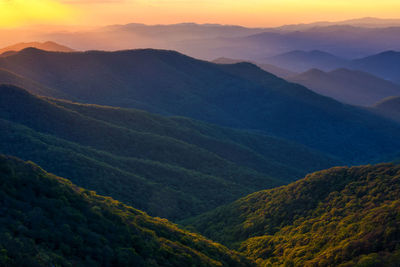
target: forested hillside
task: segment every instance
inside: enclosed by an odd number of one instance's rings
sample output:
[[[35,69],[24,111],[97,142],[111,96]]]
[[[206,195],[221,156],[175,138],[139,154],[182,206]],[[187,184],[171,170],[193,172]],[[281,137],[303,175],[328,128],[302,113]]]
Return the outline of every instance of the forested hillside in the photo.
[[[16,158],[0,155],[0,266],[75,266],[209,266],[254,266],[249,260],[217,243],[210,241],[199,235],[180,230],[177,226],[164,219],[150,217],[145,213],[108,197],[104,197],[75,185],[68,180],[50,174],[31,162],[24,162]]]
[[[198,230],[205,235],[243,252],[262,266],[398,266],[400,259],[400,165],[386,164],[355,167],[338,167],[310,174],[305,178],[289,185],[274,189],[257,192],[228,205],[198,217],[189,222]]]
[[[53,173],[69,178],[78,185],[118,199],[154,215],[175,219],[189,217],[206,211],[258,190],[284,184],[311,171],[333,166],[337,161],[299,145],[262,135],[219,127],[183,118],[167,118],[141,111],[80,104],[36,97],[21,89],[10,86],[0,86],[0,152],[36,162]]]
[[[11,56],[0,58],[0,67],[65,94],[68,99],[81,102],[123,107],[137,108],[166,115],[175,115],[184,116],[225,126],[253,130],[297,142],[339,158],[350,164],[377,162],[400,150],[400,125],[366,110],[343,104],[315,93],[302,86],[287,82],[249,63],[221,65],[199,60],[171,51],[146,49],[110,52],[93,51],[87,52],[64,53],[50,52],[29,48]]]

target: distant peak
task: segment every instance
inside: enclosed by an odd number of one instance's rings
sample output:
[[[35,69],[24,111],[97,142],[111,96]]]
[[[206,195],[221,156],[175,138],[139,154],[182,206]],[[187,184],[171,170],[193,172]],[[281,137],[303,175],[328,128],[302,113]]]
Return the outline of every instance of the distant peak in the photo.
[[[44,52],[44,50],[39,49],[35,47],[29,47],[25,48],[19,51],[20,54],[35,54],[40,52]]]
[[[324,51],[318,50],[312,50],[307,53],[314,54],[318,54],[321,55],[319,54],[328,55],[332,55],[329,53]]]
[[[305,72],[308,73],[327,73],[317,68],[311,68],[313,69],[309,69],[309,70]]]
[[[389,51],[385,51],[379,54],[380,55],[395,55],[400,54],[400,52],[392,50],[387,50]]]

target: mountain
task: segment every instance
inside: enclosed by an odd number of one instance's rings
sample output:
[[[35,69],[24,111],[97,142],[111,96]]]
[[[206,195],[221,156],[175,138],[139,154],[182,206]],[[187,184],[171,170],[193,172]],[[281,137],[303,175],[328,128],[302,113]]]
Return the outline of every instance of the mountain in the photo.
[[[64,98],[68,96],[61,92],[45,86],[38,83],[34,81],[11,72],[4,69],[0,69],[0,84],[11,84],[20,87],[25,88],[29,91],[34,94],[45,96],[50,96]]]
[[[145,213],[108,197],[99,196],[94,192],[79,187],[67,180],[48,173],[32,162],[25,162],[16,158],[0,155],[0,200],[1,204],[0,233],[0,265],[5,266],[254,266],[251,262],[239,254],[228,249],[199,235],[190,233],[181,229],[164,219],[150,217]]]
[[[328,70],[340,67],[346,64],[346,60],[342,58],[336,56],[325,52],[316,50],[310,51],[301,51],[293,51],[282,54],[272,57],[266,59],[266,62],[276,65],[283,68],[288,69],[295,72],[303,72],[313,68],[317,68],[323,70]]]
[[[233,203],[193,219],[191,222],[195,228],[207,236],[236,248],[257,262],[258,266],[398,266],[400,258],[400,223],[398,219],[400,215],[400,165],[386,164],[355,167],[337,167],[308,175],[303,179],[286,186],[254,193]]]
[[[400,98],[398,95],[397,97],[393,96],[394,97],[389,97],[382,100],[377,103],[373,106],[374,109],[381,114],[390,118],[397,121],[400,121]]]
[[[251,59],[258,61],[265,58],[295,50],[310,51],[315,50],[324,51],[342,58],[348,59],[352,59],[364,57],[384,51],[398,49],[400,42],[400,27],[372,28],[367,28],[344,25],[333,25],[331,26],[322,26],[310,28],[299,31],[297,30],[285,32],[275,31],[269,31],[245,37],[231,38],[226,38],[226,50],[229,51],[229,43],[233,43],[235,47],[242,47],[242,53],[241,58],[247,58],[251,55]],[[277,65],[272,62],[267,63]],[[219,56],[227,56],[221,54]],[[245,50],[246,46],[248,51]]]
[[[336,165],[338,161],[298,144],[259,134],[219,127],[181,117],[164,117],[137,110],[132,110],[100,106],[79,104],[34,96],[23,90],[12,86],[0,86],[0,153],[16,156],[25,160],[32,160],[57,175],[68,177],[78,185],[125,202],[147,212],[152,215],[176,220],[196,215],[232,201],[254,191],[287,183],[294,177],[301,177],[308,172]]]
[[[25,38],[44,40],[52,40],[80,50],[105,50],[112,51],[124,49],[146,48],[165,49],[175,50],[193,57],[210,60],[220,57],[236,58],[260,62],[269,57],[295,50],[309,51],[314,50],[321,50],[345,58],[358,58],[388,50],[398,49],[400,42],[399,34],[400,24],[395,20],[382,20],[370,18],[365,18],[352,21],[332,22],[318,22],[313,24],[293,25],[274,28],[249,28],[231,25],[205,24],[188,23],[167,25],[146,25],[134,23],[123,25],[116,25],[86,30],[70,29],[46,32]],[[11,36],[6,31],[3,36]],[[23,36],[19,32],[17,36]],[[5,41],[10,42],[9,38]]]
[[[66,53],[48,52],[31,48],[22,51],[15,55],[0,59],[0,67],[68,95],[68,99],[81,102],[122,107],[137,108],[166,115],[175,115],[188,117],[224,126],[257,131],[261,133],[293,141],[334,156],[350,164],[372,162],[397,152],[400,148],[400,125],[385,119],[369,111],[340,103],[329,98],[321,96],[297,84],[290,83],[271,74],[250,63],[224,65],[198,60],[173,51],[155,50],[148,49],[111,52],[102,52],[98,51]]]
[[[400,86],[389,81],[380,78],[368,73],[341,68],[329,72],[325,72],[317,69],[312,69],[306,72],[287,78],[290,81],[301,84],[319,94],[331,97],[342,102],[355,105],[370,106],[386,97],[400,95]]]
[[[137,23],[131,23],[123,25],[111,25],[90,30],[80,31],[56,31],[44,34],[39,37],[42,39],[47,39],[66,44],[81,50],[104,50],[111,51],[129,49],[147,48],[176,50],[194,57],[210,60],[217,57],[231,55],[230,51],[227,55],[221,54],[227,45],[231,47],[229,51],[234,50],[231,44],[226,43],[225,38],[239,38],[263,32],[267,29],[263,28],[251,28],[235,25],[207,24],[185,23],[161,25],[148,25]],[[235,55],[240,56],[240,53]]]
[[[357,59],[352,61],[349,66],[354,69],[356,69],[372,73],[381,77],[395,82],[400,83],[400,71],[399,67],[400,61],[400,52],[392,51],[386,51],[381,53],[363,58]]]
[[[400,19],[388,19],[369,17],[365,17],[363,18],[359,18],[340,21],[323,21],[308,23],[299,24],[285,25],[276,28],[277,30],[284,31],[302,31],[313,28],[318,27],[323,27],[341,25],[346,25],[355,27],[372,28],[381,28],[396,27],[400,26]]]
[[[204,24],[188,23],[165,25],[147,25],[136,23],[132,23],[124,25],[112,25],[104,27],[88,28],[69,27],[65,28],[55,27],[43,29],[36,27],[30,27],[22,29],[0,29],[0,45],[4,45],[25,40],[49,40],[69,46],[81,51],[92,50],[103,50],[112,51],[126,49],[151,48],[175,50],[193,57],[210,60],[220,57],[235,58],[260,62],[269,57],[295,50],[302,50],[306,51],[319,50],[349,59],[362,57],[388,50],[397,50],[400,44],[399,23],[396,19],[361,18],[352,20],[333,22],[318,22],[309,24],[289,25],[273,28],[250,28],[234,25]]]
[[[222,65],[199,60],[171,51],[145,49],[111,52],[102,52],[98,51],[66,53],[47,52],[31,48],[22,51],[15,55],[0,59],[0,67],[68,95],[68,99],[81,102],[122,107],[137,108],[166,115],[175,115],[188,117],[224,126],[252,130],[300,143],[346,161],[350,164],[380,161],[382,156],[387,156],[398,151],[400,147],[400,126],[382,118],[368,111],[340,103],[319,95],[302,86],[288,82],[262,70],[253,64],[245,63]]]
[[[253,64],[259,67],[265,71],[273,74],[279,77],[284,78],[285,78],[296,75],[297,73],[269,64],[265,64],[259,63],[253,61],[249,61],[237,59],[233,59],[221,57],[214,60],[211,62],[218,64],[235,64],[243,62],[248,62]]]
[[[59,44],[54,42],[49,41],[47,42],[37,42],[19,43],[2,48],[0,48],[0,55],[11,55],[17,52],[30,47],[36,48],[41,50],[59,52],[70,52],[74,51],[74,50],[68,47]]]

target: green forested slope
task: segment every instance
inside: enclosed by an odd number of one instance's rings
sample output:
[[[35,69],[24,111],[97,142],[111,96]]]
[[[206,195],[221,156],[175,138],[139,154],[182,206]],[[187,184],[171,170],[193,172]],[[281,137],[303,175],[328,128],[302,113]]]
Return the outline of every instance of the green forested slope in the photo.
[[[276,186],[301,176],[312,170],[321,169],[334,165],[335,161],[302,146],[265,136],[213,126],[183,118],[166,118],[139,111],[88,105],[81,105],[55,100],[48,100],[34,96],[21,89],[10,86],[0,86],[0,152],[36,162],[48,170],[58,175],[68,177],[78,185],[118,199],[154,215],[175,219],[181,219],[201,213],[260,189]]]
[[[67,99],[80,102],[121,107],[137,108],[166,115],[184,116],[225,126],[258,131],[303,144],[314,149],[333,155],[351,164],[361,164],[380,161],[396,152],[400,149],[400,125],[363,109],[341,103],[314,93],[301,85],[290,83],[271,74],[250,63],[244,63],[221,65],[195,59],[173,51],[146,49],[110,52],[98,51],[67,53],[48,52],[30,48],[8,57],[0,58],[0,67],[24,77],[64,93]]]
[[[49,174],[33,163],[6,156],[0,155],[0,266],[120,266],[248,266],[252,266],[251,262],[240,255],[199,235],[180,230],[177,226],[164,219],[150,217],[145,213],[128,206],[109,197],[104,197],[75,185],[68,180]]]
[[[208,237],[236,248],[257,261],[260,266],[399,266],[400,259],[400,165],[382,164],[374,166],[346,167],[338,167],[314,173],[301,180],[286,186],[254,193],[231,204],[220,208],[191,220],[192,225]]]

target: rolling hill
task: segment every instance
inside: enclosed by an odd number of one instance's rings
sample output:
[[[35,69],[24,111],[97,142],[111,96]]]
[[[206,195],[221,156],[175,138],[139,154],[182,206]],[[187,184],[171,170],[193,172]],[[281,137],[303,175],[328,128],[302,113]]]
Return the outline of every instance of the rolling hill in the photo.
[[[79,187],[67,180],[48,173],[33,163],[22,161],[16,158],[0,155],[0,237],[0,266],[7,266],[254,266],[251,262],[241,255],[226,248],[199,235],[180,230],[177,226],[164,219],[150,217],[145,213],[108,197],[99,196],[94,192]]]
[[[56,175],[68,177],[78,185],[125,202],[156,216],[179,219],[201,213],[260,189],[286,183],[294,177],[300,177],[309,172],[335,165],[338,161],[300,145],[264,135],[220,127],[180,117],[167,118],[141,111],[91,105],[86,105],[34,96],[23,90],[12,86],[0,86],[0,152],[36,162]]]
[[[65,98],[68,96],[63,93],[59,91],[53,89],[40,84],[34,81],[11,72],[4,69],[0,69],[0,84],[8,84],[24,88],[30,92],[34,94],[45,96],[49,96],[56,97]]]
[[[288,80],[301,84],[319,94],[331,97],[342,102],[355,105],[370,106],[387,97],[400,95],[400,85],[398,85],[365,72],[346,69],[337,69],[329,72],[325,72],[317,69],[312,69],[308,71],[288,78]]]
[[[6,47],[0,48],[0,55],[4,54],[6,53],[10,55],[30,47],[36,48],[41,50],[57,52],[73,52],[74,50],[70,48],[51,41],[47,41],[47,42],[26,42],[19,43],[12,45]]]
[[[392,51],[386,51],[381,53],[362,58],[352,61],[349,66],[354,69],[365,71],[379,76],[385,79],[400,83],[400,70],[399,66],[400,62],[400,52]]]
[[[245,63],[222,65],[194,59],[173,51],[155,50],[150,49],[110,52],[93,51],[89,52],[61,53],[47,52],[31,48],[22,51],[15,55],[0,59],[0,67],[63,93],[70,99],[81,102],[122,107],[138,108],[167,115],[184,116],[224,126],[253,130],[297,142],[341,159],[350,164],[378,161],[400,150],[400,125],[385,119],[369,111],[343,104],[317,94],[302,86],[288,82],[262,70],[253,64]]]
[[[238,249],[256,261],[259,266],[398,266],[400,258],[399,244],[400,240],[400,225],[399,221],[400,211],[400,165],[386,164],[355,167],[337,167],[308,175],[303,179],[286,186],[254,193],[233,203],[193,219],[189,223],[205,235],[230,246]]]
[[[381,114],[390,118],[397,121],[400,121],[400,97],[394,97],[396,96],[392,97],[389,97],[382,100],[377,103],[373,106],[374,110],[375,110]]]

